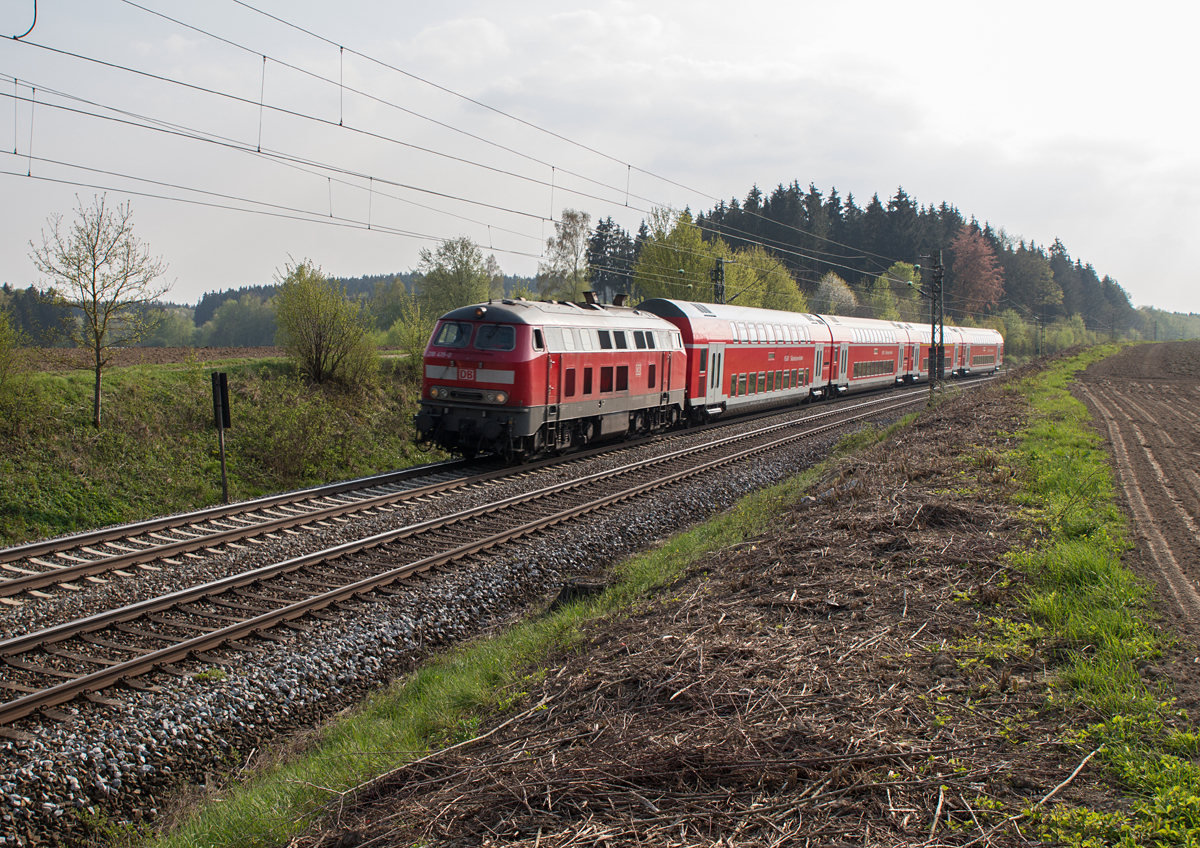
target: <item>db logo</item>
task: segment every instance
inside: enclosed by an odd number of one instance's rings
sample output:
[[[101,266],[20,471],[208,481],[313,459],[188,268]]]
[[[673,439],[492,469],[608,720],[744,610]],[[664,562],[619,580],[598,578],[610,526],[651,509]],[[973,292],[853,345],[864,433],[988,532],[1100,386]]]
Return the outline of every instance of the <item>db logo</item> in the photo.
[[[458,371],[458,379],[462,381],[475,382],[475,369],[466,369],[460,368]]]

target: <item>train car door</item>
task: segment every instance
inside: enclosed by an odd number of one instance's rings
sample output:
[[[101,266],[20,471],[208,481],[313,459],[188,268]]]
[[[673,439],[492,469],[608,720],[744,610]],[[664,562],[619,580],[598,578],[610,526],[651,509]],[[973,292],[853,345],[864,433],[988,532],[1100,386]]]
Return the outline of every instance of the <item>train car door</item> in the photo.
[[[814,384],[822,384],[825,382],[823,369],[824,361],[824,351],[825,349],[823,345],[819,345],[816,349],[816,353],[813,373],[811,377],[810,387]]]
[[[848,380],[847,375],[848,369],[849,353],[850,347],[848,343],[842,343],[840,351],[840,363],[838,369],[838,386],[848,386]]]

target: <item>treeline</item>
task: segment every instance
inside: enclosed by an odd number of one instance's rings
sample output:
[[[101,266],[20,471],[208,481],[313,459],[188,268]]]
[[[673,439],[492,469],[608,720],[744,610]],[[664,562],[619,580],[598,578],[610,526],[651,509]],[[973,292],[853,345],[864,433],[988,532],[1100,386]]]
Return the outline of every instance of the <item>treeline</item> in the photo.
[[[1200,315],[1164,312],[1150,307],[1135,308],[1118,282],[1070,253],[1059,239],[1043,246],[965,217],[951,204],[921,205],[900,188],[886,204],[876,195],[862,208],[852,196],[791,183],[766,194],[754,186],[742,201],[734,199],[694,215],[688,210],[655,209],[633,234],[606,217],[594,224],[586,212],[564,209],[534,278],[508,275],[468,237],[455,238],[422,253],[418,268],[402,273],[335,279],[333,284],[369,318],[375,344],[420,350],[436,317],[457,306],[498,297],[581,300],[589,288],[609,302],[619,293],[629,293],[633,302],[655,296],[919,322],[928,321],[928,303],[920,294],[933,255],[939,251],[944,265],[946,316],[954,324],[991,326],[1004,333],[1010,354],[1024,356],[1102,340],[1200,338]],[[150,346],[268,346],[276,343],[278,283],[206,292],[195,306],[154,303],[156,327],[141,343]],[[42,347],[63,344],[60,326],[77,316],[34,287],[19,289],[0,287],[0,305],[20,338]]]

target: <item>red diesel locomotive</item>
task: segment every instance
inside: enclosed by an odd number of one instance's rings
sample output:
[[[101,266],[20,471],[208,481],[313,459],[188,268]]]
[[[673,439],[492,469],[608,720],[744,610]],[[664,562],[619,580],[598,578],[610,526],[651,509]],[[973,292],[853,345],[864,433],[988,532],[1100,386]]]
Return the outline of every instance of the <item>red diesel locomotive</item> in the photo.
[[[499,453],[514,461],[604,438],[661,431],[681,421],[702,422],[721,414],[750,411],[929,379],[930,327],[911,323],[788,312],[653,298],[634,308],[596,303],[590,296],[587,304],[506,300],[456,309],[439,320],[425,354],[421,409],[414,422],[420,439],[469,457],[484,452]],[[991,373],[1003,364],[1003,338],[991,329],[945,327],[946,374]]]

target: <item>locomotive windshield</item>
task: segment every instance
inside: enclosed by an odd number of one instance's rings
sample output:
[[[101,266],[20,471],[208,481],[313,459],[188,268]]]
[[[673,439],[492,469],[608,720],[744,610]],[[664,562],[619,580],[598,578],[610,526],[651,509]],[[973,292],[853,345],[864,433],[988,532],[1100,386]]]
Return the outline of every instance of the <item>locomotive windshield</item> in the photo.
[[[513,325],[503,324],[484,324],[479,327],[475,340],[475,348],[481,350],[491,350],[510,351],[515,348],[515,331]]]
[[[470,339],[472,325],[465,322],[446,321],[441,325],[433,341],[434,346],[459,348],[466,347]]]

